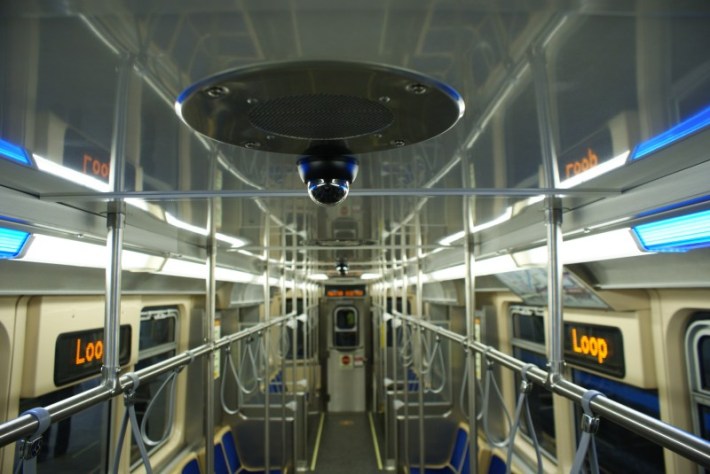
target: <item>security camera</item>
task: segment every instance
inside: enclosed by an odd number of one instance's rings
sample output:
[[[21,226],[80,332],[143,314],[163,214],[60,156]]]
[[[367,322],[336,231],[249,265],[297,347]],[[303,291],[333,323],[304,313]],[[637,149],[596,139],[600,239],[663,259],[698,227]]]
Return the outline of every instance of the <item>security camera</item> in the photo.
[[[347,262],[344,260],[339,260],[336,264],[336,269],[338,272],[340,276],[347,276],[349,270],[349,266]]]
[[[351,183],[356,179],[358,168],[358,162],[353,156],[327,153],[329,154],[311,154],[301,157],[297,163],[299,175],[307,187],[307,191],[311,199],[316,203],[323,206],[334,206],[343,202],[348,195]]]

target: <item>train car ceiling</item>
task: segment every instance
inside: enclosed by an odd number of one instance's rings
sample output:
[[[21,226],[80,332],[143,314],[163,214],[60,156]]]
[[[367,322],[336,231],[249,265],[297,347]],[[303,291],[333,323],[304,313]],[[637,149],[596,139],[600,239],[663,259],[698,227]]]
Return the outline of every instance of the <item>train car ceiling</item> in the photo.
[[[125,270],[196,280],[205,275],[210,218],[216,223],[218,281],[258,286],[266,269],[270,284],[278,286],[280,265],[289,284],[308,274],[315,281],[340,278],[353,284],[384,278],[394,280],[393,266],[420,262],[425,282],[464,278],[460,263],[467,229],[472,236],[478,278],[546,265],[544,212],[555,195],[563,212],[563,264],[593,267],[602,282],[622,258],[654,259],[659,247],[646,244],[640,233],[660,220],[706,213],[709,125],[707,60],[695,47],[707,40],[703,2],[687,2],[682,15],[670,1],[575,5],[521,1],[497,5],[486,2],[370,2],[334,6],[322,1],[282,6],[247,1],[235,6],[209,0],[186,8],[170,5],[150,7],[122,1],[76,5],[62,9],[9,1],[2,16],[6,63],[12,64],[0,84],[8,97],[0,117],[0,182],[3,199],[3,227],[33,234],[18,262],[1,261],[2,268],[54,261],[81,281],[80,268],[106,266],[96,250],[105,244],[106,200],[121,199],[126,203]],[[316,188],[321,177],[309,174],[318,162],[338,166],[333,202],[349,195],[338,207],[313,207],[297,171],[297,161],[306,155],[302,177]],[[44,240],[71,250],[37,254]],[[339,275],[332,266],[341,259],[349,262],[348,276]],[[707,245],[694,237],[680,247]],[[464,209],[469,209],[470,225],[465,230]]]

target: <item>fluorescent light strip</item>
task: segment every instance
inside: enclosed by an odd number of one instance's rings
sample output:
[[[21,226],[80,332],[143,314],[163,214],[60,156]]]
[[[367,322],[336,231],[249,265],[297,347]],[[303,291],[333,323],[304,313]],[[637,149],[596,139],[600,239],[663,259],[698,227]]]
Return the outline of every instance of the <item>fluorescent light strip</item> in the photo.
[[[563,241],[560,254],[563,264],[568,264],[589,262],[646,255],[638,246],[628,228],[624,228]],[[515,253],[512,256],[519,267],[543,266],[547,265],[547,246],[543,246]]]
[[[108,258],[108,250],[102,245],[40,234],[35,234],[32,241],[25,254],[18,260],[42,263],[57,264],[90,268],[104,268]],[[128,250],[123,250],[122,257],[122,269],[129,271],[159,271],[163,265],[165,258]]]
[[[666,252],[681,252],[696,248],[710,247],[710,210],[665,219],[633,227],[633,230],[644,249],[649,251]]]
[[[473,226],[470,233],[476,233],[503,223],[511,219],[513,211],[512,206],[508,206],[501,216],[482,224]],[[440,245],[447,246],[465,237],[465,231],[459,231],[438,241]]]
[[[645,157],[653,153],[695,133],[710,125],[710,105],[697,114],[683,121],[666,131],[638,145],[635,149],[631,156],[631,160],[637,160]]]
[[[208,229],[190,224],[177,218],[172,214],[166,211],[165,216],[167,222],[175,227],[204,236],[208,236],[209,234]],[[245,246],[247,242],[239,238],[220,233],[216,233],[216,238],[231,245],[236,248]]]
[[[465,236],[465,231],[462,230],[439,240],[438,243],[441,245],[447,246],[450,245],[454,242],[461,239]]]
[[[90,268],[104,268],[108,260],[108,251],[106,247],[98,244],[39,234],[35,234],[30,245],[23,256],[18,259],[22,261]],[[122,268],[127,271],[137,271],[150,272],[173,276],[203,279],[207,277],[208,269],[206,263],[193,262],[175,258],[166,258],[123,249],[122,256]],[[258,275],[222,267],[216,267],[216,280],[243,283],[257,283],[264,278]],[[268,283],[272,286],[277,286],[279,282],[277,278],[270,278]]]
[[[377,279],[381,277],[381,275],[376,273],[364,273],[359,277],[363,280],[372,280]]]
[[[29,153],[23,148],[10,142],[0,139],[0,155],[6,158],[11,161],[27,166],[31,166],[32,164]]]
[[[649,254],[639,249],[629,229],[625,228],[597,234],[586,236],[570,240],[563,241],[561,252],[562,264],[570,264],[646,255]],[[545,245],[528,250],[474,261],[473,269],[475,276],[493,275],[513,271],[520,268],[545,266],[547,262],[547,249]],[[459,265],[439,270],[423,275],[425,282],[461,279],[465,278],[465,265]],[[384,283],[391,288],[391,282]],[[710,227],[710,216],[708,216],[708,224]]]
[[[484,224],[476,225],[471,229],[471,233],[475,233],[495,226],[503,223],[511,219],[513,210],[512,206],[508,206],[502,215]]]
[[[0,259],[10,259],[15,258],[22,253],[30,237],[30,233],[14,229],[4,228],[0,228]]]
[[[111,191],[109,184],[82,173],[63,166],[50,160],[35,154],[33,156],[38,169],[42,171],[59,177],[99,192],[107,192]]]
[[[598,165],[588,170],[574,176],[559,183],[558,187],[564,189],[568,189],[590,180],[618,168],[622,167],[626,162],[630,152],[628,150],[613,158]]]
[[[329,279],[327,275],[323,273],[318,273],[314,274],[308,275],[308,278],[315,281],[324,281]]]

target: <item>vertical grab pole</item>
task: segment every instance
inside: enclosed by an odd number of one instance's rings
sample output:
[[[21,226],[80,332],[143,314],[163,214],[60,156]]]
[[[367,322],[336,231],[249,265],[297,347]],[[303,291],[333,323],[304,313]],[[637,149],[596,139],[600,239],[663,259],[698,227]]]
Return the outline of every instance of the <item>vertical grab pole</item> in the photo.
[[[122,250],[125,225],[125,203],[121,199],[108,202],[107,225],[107,239],[106,246],[109,251],[109,259],[106,266],[105,279],[104,358],[102,370],[102,384],[113,391],[118,389],[118,375],[120,370],[119,353],[119,339],[120,325]],[[125,153],[128,100],[133,62],[131,56],[124,56],[121,61],[115,99],[109,178],[109,188],[115,192],[122,192],[125,186]]]
[[[284,323],[279,324],[279,347],[280,361],[281,383],[281,436],[282,440],[281,453],[281,465],[283,470],[286,464],[286,385],[285,362],[286,355],[284,352],[284,335],[288,327],[284,328]],[[280,264],[281,279],[280,283],[281,303],[281,315],[287,314],[286,305],[286,253],[287,249],[286,244],[286,225],[281,230],[281,255]],[[297,308],[293,307],[294,312]]]
[[[291,334],[291,342],[290,346],[291,360],[291,381],[293,404],[296,410],[294,413],[294,421],[292,431],[292,459],[294,470],[298,470],[298,431],[297,433],[298,424],[296,423],[298,411],[297,392],[296,357],[298,350],[298,343],[297,334],[298,320],[294,320],[294,325],[290,328]],[[293,286],[291,295],[292,311],[296,312],[298,317],[299,315],[297,311],[298,307],[297,302],[297,265],[298,261],[297,242],[297,235],[295,232],[291,234],[292,240],[292,272]],[[292,214],[294,217],[294,226],[296,226],[298,221],[295,217],[295,199],[292,202]],[[303,459],[307,460],[307,456],[305,452]],[[303,446],[307,446],[306,439]]]
[[[264,387],[264,454],[265,472],[270,473],[270,397],[269,390],[270,386],[269,373],[270,340],[269,335],[270,330],[268,327],[261,336],[264,338],[263,345],[263,349],[265,354],[264,361],[264,375],[263,379]],[[269,250],[270,240],[270,217],[266,212],[264,215],[264,234],[263,238],[265,265],[265,269],[263,282],[264,302],[264,322],[270,321],[270,311],[269,260],[270,254]]]
[[[410,419],[409,414],[409,368],[404,364],[402,377],[403,383],[404,413],[404,426],[403,435],[404,439],[403,454],[404,463],[408,466],[410,463],[410,451],[409,447],[410,443],[409,434]],[[400,313],[409,315],[408,311],[407,296],[407,289],[408,285],[407,272],[405,265],[406,259],[406,228],[403,223],[400,227],[401,234],[400,241],[400,265],[401,289],[401,298],[402,304]],[[411,330],[410,333],[410,343],[411,357],[414,357],[413,343],[411,339]],[[400,207],[400,215],[404,215],[403,203]]]
[[[114,392],[119,389],[118,377],[120,371],[119,346],[122,275],[122,252],[125,224],[125,202],[121,200],[113,200],[108,203],[107,214],[107,235],[106,246],[109,254],[105,272],[104,352],[102,371],[102,385]],[[109,178],[109,189],[119,193],[124,189],[125,173],[125,150],[128,97],[132,68],[132,57],[124,56],[121,61],[116,92]],[[113,450],[109,451],[109,465],[113,465]]]
[[[469,196],[463,196],[463,218],[465,237],[464,245],[465,275],[465,309],[466,335],[467,341],[472,341],[475,336],[475,295],[474,291],[475,279],[474,267],[475,261],[471,230],[473,226],[473,215]],[[468,366],[467,381],[469,416],[469,454],[470,458],[469,467],[470,474],[476,474],[478,470],[478,430],[477,407],[477,385],[476,364],[474,351],[467,350],[466,355]],[[464,187],[472,187],[473,179],[470,175],[471,171],[467,154],[463,155],[461,163],[462,167],[462,178]]]
[[[399,443],[397,413],[398,389],[398,379],[399,347],[397,321],[394,316],[396,309],[396,288],[395,284],[396,278],[396,250],[395,233],[392,229],[389,236],[390,240],[390,257],[392,264],[391,282],[390,293],[392,324],[393,355],[392,360],[392,411],[391,415],[392,425],[392,454],[394,462],[394,469],[398,471],[399,463]],[[390,224],[392,225],[394,214],[393,200],[391,201],[390,208]],[[402,332],[404,332],[404,322],[400,318]]]
[[[419,450],[420,472],[424,472],[426,459],[425,453],[424,408],[424,392],[423,361],[425,356],[423,351],[422,340],[422,329],[420,325],[419,333],[420,343],[419,371],[420,375],[418,396],[419,408]],[[416,287],[415,300],[415,310],[417,317],[423,320],[424,318],[422,294],[423,288],[421,276],[420,259],[420,249],[422,244],[421,239],[420,216],[417,212],[415,219],[415,239],[416,243],[415,250]],[[431,372],[431,366],[426,369]]]
[[[216,301],[216,277],[215,279],[217,249],[216,238],[216,207],[214,199],[210,199],[208,203],[207,224],[208,231],[207,260],[208,274],[206,280],[206,311],[203,330],[206,344],[214,344],[214,336]],[[214,472],[214,457],[213,440],[215,429],[214,419],[215,415],[214,396],[215,391],[214,376],[214,366],[215,356],[214,351],[210,351],[205,359],[204,414],[204,424],[206,448],[205,465],[206,472]],[[212,175],[214,177],[216,159],[213,160]]]
[[[548,287],[548,308],[550,319],[548,361],[550,368],[548,379],[548,384],[555,384],[562,375],[564,363],[562,353],[563,342],[562,319],[562,276],[563,268],[559,253],[562,243],[562,209],[560,197],[549,195],[546,199],[546,208],[548,271],[547,279]],[[532,61],[541,148],[545,180],[547,188],[555,188],[559,182],[559,177],[550,97],[548,72],[544,49],[540,47],[535,49],[532,54]]]

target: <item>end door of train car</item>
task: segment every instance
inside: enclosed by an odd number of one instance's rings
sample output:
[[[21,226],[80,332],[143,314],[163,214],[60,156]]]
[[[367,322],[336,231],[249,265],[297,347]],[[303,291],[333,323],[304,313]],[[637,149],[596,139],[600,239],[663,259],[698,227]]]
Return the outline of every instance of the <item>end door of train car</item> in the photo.
[[[368,404],[369,387],[371,376],[369,353],[371,349],[370,311],[368,299],[364,295],[364,289],[329,289],[320,305],[321,335],[322,347],[326,349],[322,354],[321,366],[326,383],[322,385],[326,390],[327,410],[331,412],[364,412]]]

